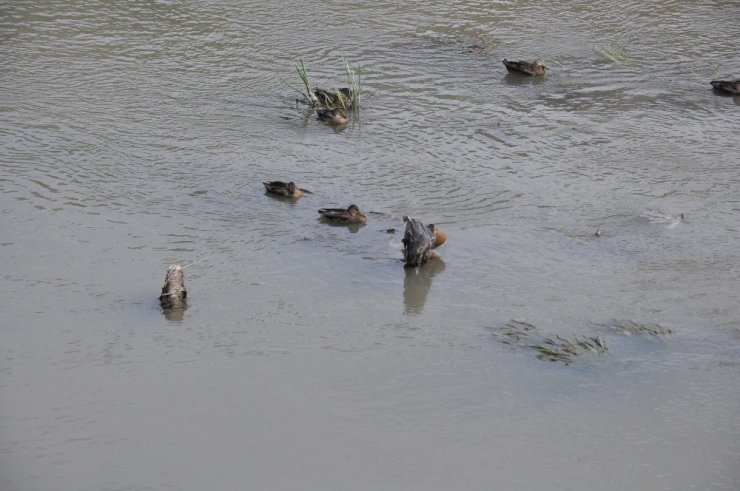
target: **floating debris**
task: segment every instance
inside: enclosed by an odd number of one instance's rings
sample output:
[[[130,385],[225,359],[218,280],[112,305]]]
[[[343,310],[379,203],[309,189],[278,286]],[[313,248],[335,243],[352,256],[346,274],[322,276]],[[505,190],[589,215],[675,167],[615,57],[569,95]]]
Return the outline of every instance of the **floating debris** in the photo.
[[[563,363],[567,365],[573,363],[580,356],[588,352],[593,353],[598,356],[608,351],[605,343],[601,337],[583,336],[576,335],[569,339],[557,335],[553,337],[543,337],[534,325],[522,321],[512,320],[499,329],[494,334],[501,338],[501,342],[515,348],[526,348],[538,352],[537,357],[543,360]]]

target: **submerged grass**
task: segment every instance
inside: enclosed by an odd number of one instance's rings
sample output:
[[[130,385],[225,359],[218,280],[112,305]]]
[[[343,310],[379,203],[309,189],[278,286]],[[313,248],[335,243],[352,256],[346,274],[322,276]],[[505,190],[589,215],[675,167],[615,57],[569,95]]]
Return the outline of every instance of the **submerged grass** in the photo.
[[[550,361],[556,361],[568,364],[572,363],[578,356],[586,352],[591,352],[597,355],[603,354],[608,350],[603,340],[599,337],[575,336],[571,339],[567,339],[557,335],[555,338],[544,338],[541,342],[526,346],[539,352],[538,358]]]
[[[625,319],[623,320],[614,320],[608,323],[603,324],[599,324],[599,326],[608,330],[625,336],[636,335],[640,335],[648,337],[660,337],[672,334],[671,330],[658,324],[640,323],[630,320]]]
[[[621,65],[629,63],[629,56],[625,47],[617,44],[606,43],[608,44],[594,46],[594,50],[603,57],[609,61],[616,64]]]
[[[563,363],[567,365],[574,362],[583,354],[589,352],[598,356],[608,351],[605,343],[600,337],[582,336],[575,336],[571,339],[564,338],[558,335],[554,337],[544,337],[538,333],[537,328],[533,325],[522,321],[512,320],[494,333],[501,338],[501,342],[515,348],[526,348],[538,352],[537,357],[543,360]]]

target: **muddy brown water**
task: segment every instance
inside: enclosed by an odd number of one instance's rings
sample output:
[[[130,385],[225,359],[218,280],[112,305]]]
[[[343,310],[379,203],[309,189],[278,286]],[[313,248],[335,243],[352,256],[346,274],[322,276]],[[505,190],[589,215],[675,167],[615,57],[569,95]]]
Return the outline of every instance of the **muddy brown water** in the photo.
[[[0,489],[7,490],[395,489],[735,490],[740,479],[740,99],[712,93],[709,79],[740,75],[738,2],[310,2],[0,1],[0,306]],[[362,111],[345,129],[336,131],[297,106],[293,63],[303,56],[316,86],[343,83],[343,58],[363,71]],[[525,350],[510,350],[492,333],[511,319],[521,319],[552,335],[603,335],[610,352],[567,366],[544,362]],[[449,236],[439,259],[416,273],[404,271],[401,260],[402,215],[437,224]],[[163,315],[157,300],[169,263],[185,263],[189,302],[180,315]],[[673,332],[662,340],[609,335],[596,326],[615,319],[658,324]],[[315,210],[352,204],[368,213],[367,225],[351,228],[321,224]],[[499,59],[543,57],[551,70],[542,80],[508,76]],[[294,202],[266,196],[261,181],[290,179],[314,193]],[[628,56],[617,64],[594,49],[621,46]]]

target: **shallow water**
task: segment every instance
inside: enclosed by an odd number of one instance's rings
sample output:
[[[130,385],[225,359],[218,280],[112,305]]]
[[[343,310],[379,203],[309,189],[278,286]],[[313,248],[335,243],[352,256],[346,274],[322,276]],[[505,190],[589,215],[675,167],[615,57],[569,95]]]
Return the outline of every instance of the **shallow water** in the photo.
[[[154,2],[65,1],[52,3],[0,0],[0,182],[2,318],[0,332],[0,484],[2,490],[307,489],[735,489],[740,478],[740,251],[740,99],[712,93],[709,79],[740,76],[734,40],[740,35],[740,10],[735,2],[452,2]],[[347,128],[336,132],[296,104],[294,61],[304,57],[315,85],[342,84],[344,59],[363,70],[362,110]],[[567,366],[543,362],[526,350],[510,350],[493,334],[511,319],[525,319],[549,335],[602,335],[610,352]],[[408,214],[436,224],[449,235],[438,259],[415,272],[401,268],[402,216]],[[164,316],[156,300],[168,265],[186,264],[189,309]],[[319,223],[315,209],[352,204],[369,213],[367,225],[351,229]],[[613,334],[598,326],[616,319],[659,324],[673,331],[662,340]],[[499,59],[543,57],[552,69],[542,80],[508,76]],[[315,193],[293,203],[265,195],[261,181],[291,179]],[[594,49],[613,45],[627,48],[626,63],[610,62]]]

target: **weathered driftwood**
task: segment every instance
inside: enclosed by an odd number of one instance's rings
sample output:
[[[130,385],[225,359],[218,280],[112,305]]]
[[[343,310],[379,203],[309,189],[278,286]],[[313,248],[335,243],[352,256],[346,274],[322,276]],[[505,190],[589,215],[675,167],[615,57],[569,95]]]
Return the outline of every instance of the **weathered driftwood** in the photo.
[[[187,291],[184,282],[184,272],[182,267],[176,264],[169,266],[166,274],[165,283],[159,298],[162,308],[169,310],[185,309],[186,305]]]
[[[425,227],[419,218],[404,216],[404,222],[406,223],[404,237],[402,241],[404,245],[403,251],[405,262],[405,267],[418,267],[432,259],[437,254],[432,250],[446,241],[446,235],[440,230],[436,229],[433,223]]]

